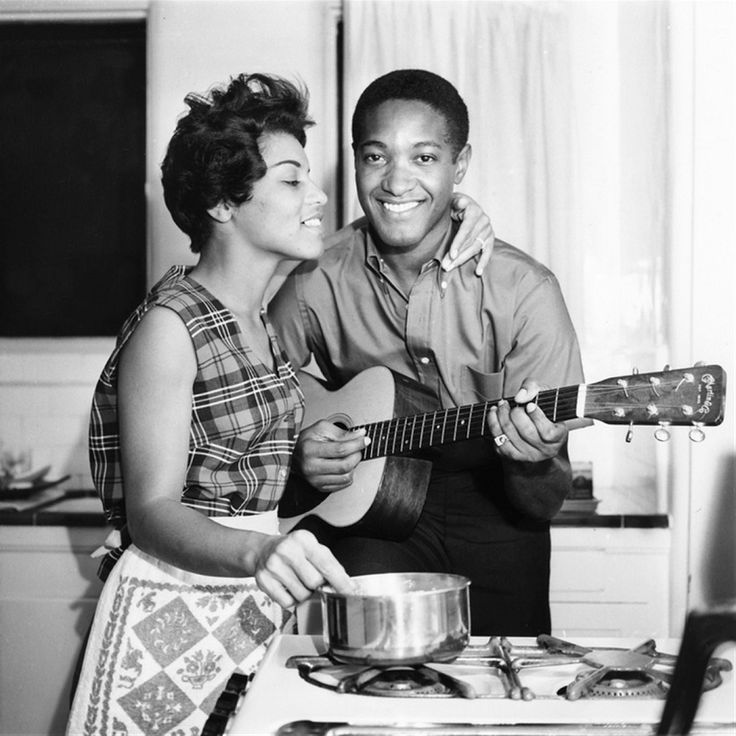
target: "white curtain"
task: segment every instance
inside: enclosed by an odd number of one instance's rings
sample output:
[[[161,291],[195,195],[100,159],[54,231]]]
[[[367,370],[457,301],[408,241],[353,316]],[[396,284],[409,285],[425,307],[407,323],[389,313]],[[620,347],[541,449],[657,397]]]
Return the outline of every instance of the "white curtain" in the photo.
[[[559,94],[567,83],[562,74],[567,67],[568,43],[554,43],[566,34],[565,21],[554,8],[533,4],[473,2],[368,2],[348,0],[345,15],[345,56],[346,110],[350,114],[361,91],[374,77],[396,68],[424,68],[444,76],[458,88],[469,107],[473,161],[462,188],[480,198],[492,211],[497,230],[512,242],[534,243],[541,257],[547,260],[550,230],[566,225],[545,202],[549,195],[548,178],[568,180],[567,159],[554,153],[570,149],[571,132],[564,123],[565,107],[548,103],[549,89]],[[556,196],[567,197],[567,192],[558,188]],[[564,97],[569,100],[569,90],[564,89]]]
[[[461,190],[474,196],[491,216],[497,234],[549,266],[558,275],[580,339],[587,378],[590,382],[638,370],[660,370],[667,360],[668,338],[666,283],[670,215],[669,152],[668,2],[505,2],[490,0],[344,0],[344,136],[346,161],[352,162],[349,119],[360,92],[376,77],[395,68],[425,68],[444,76],[457,87],[469,107],[473,160]],[[574,460],[594,462],[594,492],[603,502],[601,511],[662,511],[662,492],[656,470],[667,458],[646,427],[635,430],[635,442],[623,446],[624,429],[601,426],[572,434],[571,451]],[[349,220],[361,213],[355,196],[345,198],[345,215]],[[347,170],[344,191],[354,193],[352,163]]]

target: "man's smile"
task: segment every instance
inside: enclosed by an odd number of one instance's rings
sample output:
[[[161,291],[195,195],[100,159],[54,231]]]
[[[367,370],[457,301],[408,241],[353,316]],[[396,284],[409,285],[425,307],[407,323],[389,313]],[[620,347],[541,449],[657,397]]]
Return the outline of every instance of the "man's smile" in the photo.
[[[421,202],[416,200],[403,202],[392,202],[384,201],[380,202],[383,209],[395,214],[399,214],[413,210],[421,204]]]

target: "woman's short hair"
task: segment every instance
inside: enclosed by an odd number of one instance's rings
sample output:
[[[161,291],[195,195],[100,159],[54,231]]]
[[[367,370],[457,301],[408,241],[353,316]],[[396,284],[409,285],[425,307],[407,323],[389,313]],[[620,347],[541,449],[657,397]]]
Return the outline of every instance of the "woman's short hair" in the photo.
[[[357,101],[352,120],[353,147],[359,144],[363,136],[368,115],[383,103],[392,100],[420,101],[426,104],[444,117],[447,125],[450,143],[455,157],[468,142],[469,126],[468,110],[465,103],[455,87],[443,77],[428,71],[419,69],[400,69],[388,73],[376,79],[367,86]]]
[[[266,167],[259,149],[259,140],[263,134],[281,132],[293,135],[303,147],[306,142],[306,128],[314,124],[308,115],[308,90],[277,76],[261,74],[241,74],[231,80],[227,87],[214,87],[207,95],[189,94],[185,99],[190,111],[179,119],[161,167],[165,203],[177,226],[191,238],[191,251],[198,253],[210,235],[213,223],[207,211],[221,202],[238,205],[252,197],[253,184],[265,175]]]

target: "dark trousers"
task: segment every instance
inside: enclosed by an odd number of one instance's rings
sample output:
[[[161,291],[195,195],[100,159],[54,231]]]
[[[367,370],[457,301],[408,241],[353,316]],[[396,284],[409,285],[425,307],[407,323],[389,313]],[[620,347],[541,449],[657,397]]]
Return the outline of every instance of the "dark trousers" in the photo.
[[[407,540],[397,542],[357,536],[323,539],[351,576],[387,572],[440,572],[464,575],[470,579],[471,630],[473,635],[534,636],[551,631],[549,601],[550,542],[549,524],[525,521],[505,503],[497,500],[489,490],[488,474],[481,471],[435,473],[428,489],[427,500],[419,521]]]

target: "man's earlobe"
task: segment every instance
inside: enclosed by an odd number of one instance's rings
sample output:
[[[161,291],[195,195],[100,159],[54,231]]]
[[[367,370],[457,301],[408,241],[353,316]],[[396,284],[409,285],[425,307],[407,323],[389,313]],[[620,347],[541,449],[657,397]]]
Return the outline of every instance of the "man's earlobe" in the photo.
[[[216,221],[222,223],[226,223],[232,219],[233,213],[231,205],[222,201],[213,207],[207,210],[208,214]]]
[[[454,183],[457,185],[461,183],[467,171],[472,154],[471,144],[467,143],[465,145],[458,154],[456,158],[456,170],[454,179]]]

